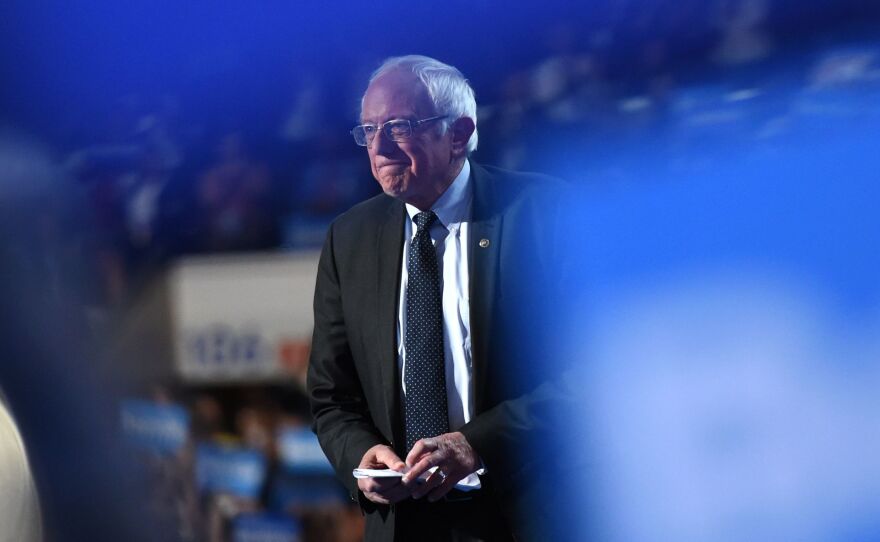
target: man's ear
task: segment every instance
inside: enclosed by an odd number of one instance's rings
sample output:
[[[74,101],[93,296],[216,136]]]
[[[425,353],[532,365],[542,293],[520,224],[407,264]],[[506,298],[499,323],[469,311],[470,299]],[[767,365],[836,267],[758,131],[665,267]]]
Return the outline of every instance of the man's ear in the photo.
[[[452,134],[452,152],[455,157],[465,156],[467,153],[467,145],[470,138],[476,129],[474,121],[468,117],[461,117],[453,122],[449,129]]]

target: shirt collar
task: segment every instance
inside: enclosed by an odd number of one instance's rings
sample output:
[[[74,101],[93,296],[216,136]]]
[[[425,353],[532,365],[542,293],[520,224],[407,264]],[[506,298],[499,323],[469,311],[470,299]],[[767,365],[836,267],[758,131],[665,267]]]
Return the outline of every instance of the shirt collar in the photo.
[[[437,216],[440,223],[448,229],[449,225],[467,221],[473,197],[470,187],[470,162],[466,159],[459,173],[450,185],[434,204],[431,209]],[[421,211],[416,207],[410,204],[406,204],[407,212],[411,220]]]

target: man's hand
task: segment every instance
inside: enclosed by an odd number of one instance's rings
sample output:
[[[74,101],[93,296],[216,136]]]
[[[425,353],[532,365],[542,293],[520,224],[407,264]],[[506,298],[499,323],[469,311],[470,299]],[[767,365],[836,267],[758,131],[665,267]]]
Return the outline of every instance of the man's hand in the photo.
[[[358,480],[358,487],[370,501],[382,504],[394,504],[410,496],[410,489],[402,483],[400,478],[364,478]],[[368,469],[383,469],[388,468],[402,473],[406,469],[406,465],[394,452],[391,448],[385,445],[376,445],[369,449],[364,455],[358,467]]]
[[[402,480],[405,485],[413,488],[412,497],[417,499],[427,495],[429,501],[433,502],[443,497],[462,479],[478,469],[481,460],[460,431],[420,440],[415,444],[407,456],[406,463],[411,468]],[[423,484],[418,485],[417,478],[434,466],[439,467]]]

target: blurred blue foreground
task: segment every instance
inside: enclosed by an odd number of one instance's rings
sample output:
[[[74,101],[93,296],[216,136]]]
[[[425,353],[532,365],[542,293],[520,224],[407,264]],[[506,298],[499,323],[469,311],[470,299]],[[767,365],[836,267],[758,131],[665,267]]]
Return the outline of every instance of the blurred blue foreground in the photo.
[[[880,541],[880,393],[880,184],[880,85],[877,43],[819,55],[810,63],[783,65],[783,70],[759,74],[745,89],[723,81],[681,92],[681,103],[692,97],[706,107],[684,119],[675,109],[653,141],[621,152],[618,184],[585,190],[569,211],[571,231],[583,237],[575,260],[581,302],[569,333],[572,353],[581,364],[574,390],[583,404],[582,417],[572,420],[583,476],[571,502],[589,503],[582,528],[600,540],[621,541]],[[684,127],[703,115],[699,136],[686,138]],[[686,154],[674,155],[680,144],[689,146]]]

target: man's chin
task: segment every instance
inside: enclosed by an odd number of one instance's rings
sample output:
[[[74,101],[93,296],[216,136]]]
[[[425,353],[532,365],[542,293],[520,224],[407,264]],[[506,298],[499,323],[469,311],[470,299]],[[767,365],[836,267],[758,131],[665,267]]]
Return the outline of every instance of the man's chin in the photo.
[[[385,177],[379,183],[382,188],[384,193],[393,197],[398,198],[405,193],[407,184],[404,176],[396,176],[392,177]]]

